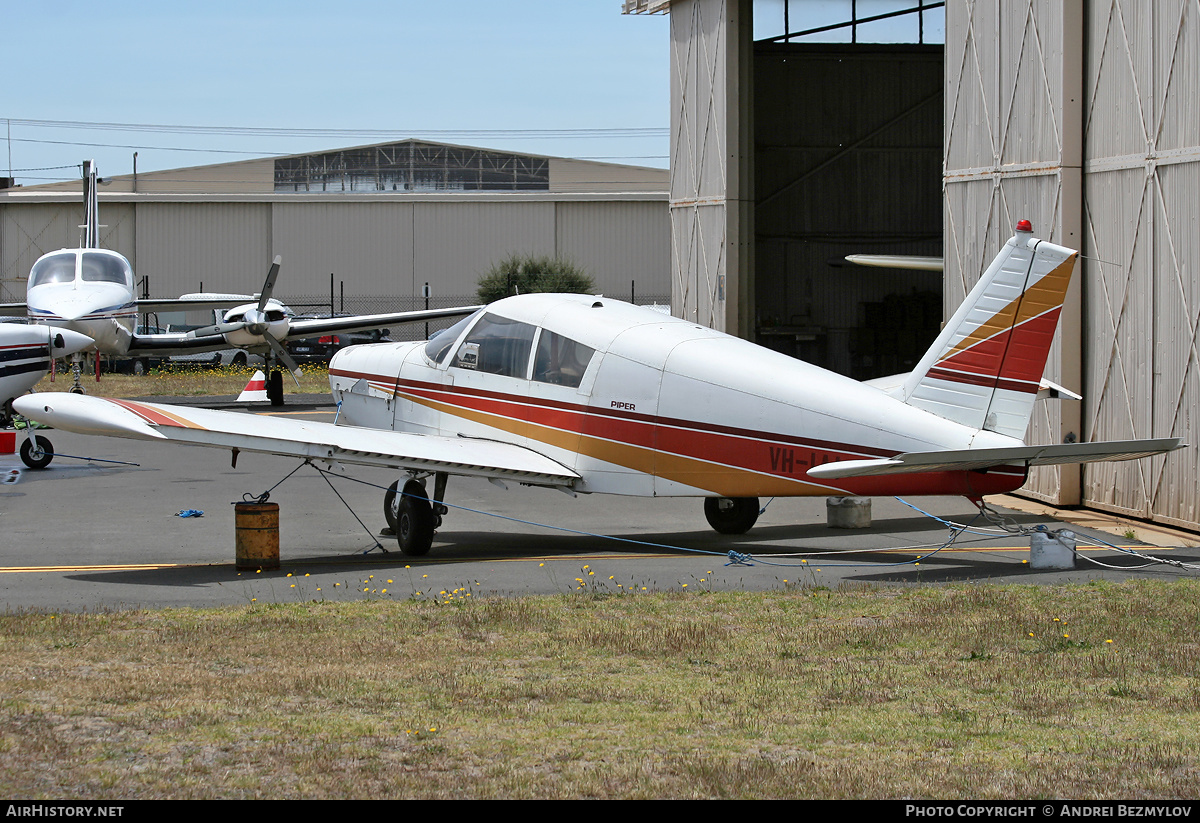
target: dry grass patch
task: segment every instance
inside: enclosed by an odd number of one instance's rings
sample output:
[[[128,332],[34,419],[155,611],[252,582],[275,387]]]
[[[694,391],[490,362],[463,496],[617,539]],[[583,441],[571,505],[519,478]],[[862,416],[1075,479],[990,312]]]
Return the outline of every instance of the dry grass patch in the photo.
[[[143,375],[104,374],[99,384],[91,375],[84,375],[83,387],[88,394],[106,397],[129,398],[163,396],[214,396],[237,395],[242,391],[255,372],[255,367],[226,366],[219,368],[194,364],[177,364],[154,369]],[[299,390],[289,376],[284,376],[284,393],[329,393],[328,368],[326,364],[306,364],[301,366],[302,372]],[[52,383],[48,375],[35,386],[34,391],[44,392],[67,391],[72,387],[71,375],[59,373]]]
[[[25,797],[794,797],[1169,798],[1200,794],[1200,729],[1194,680],[1200,583],[1179,581],[1061,587],[959,587],[895,590],[603,594],[595,590],[561,596],[271,604],[226,609],[8,615],[1,618],[0,793]]]

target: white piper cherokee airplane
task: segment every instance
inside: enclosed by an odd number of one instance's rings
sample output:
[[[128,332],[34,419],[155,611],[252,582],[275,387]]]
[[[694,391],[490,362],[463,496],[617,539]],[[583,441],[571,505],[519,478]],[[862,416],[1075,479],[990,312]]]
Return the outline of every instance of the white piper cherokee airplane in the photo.
[[[887,390],[841,376],[691,322],[600,296],[532,294],[499,300],[426,342],[352,346],[337,353],[330,367],[331,388],[347,426],[173,406],[55,394],[27,395],[14,403],[20,414],[74,432],[189,443],[290,456],[323,465],[350,464],[397,468],[405,472],[385,497],[385,511],[405,555],[426,554],[443,514],[447,476],[454,473],[556,488],[571,493],[704,497],[708,522],[721,533],[744,533],[759,517],[759,496],[953,494],[974,500],[1019,488],[1033,465],[1131,459],[1177,449],[1178,439],[1028,446],[1022,443],[1075,259],[1074,251],[1034,238],[1027,220],[1022,223],[913,372]]]
[[[29,390],[50,370],[52,360],[78,352],[91,345],[93,341],[84,335],[67,330],[55,330],[47,327],[12,323],[0,323],[0,423],[7,425],[12,413],[11,402],[18,396]],[[20,452],[21,460],[31,468],[45,468],[53,459],[53,447],[45,437],[29,435],[23,443]]]
[[[137,299],[132,268],[124,255],[100,248],[95,166],[87,160],[85,167],[85,218],[83,243],[80,248],[59,250],[43,255],[31,266],[25,303],[0,304],[0,314],[27,314],[29,321],[81,333],[94,340],[90,352],[124,358],[152,355],[160,356],[238,348],[266,355],[270,364],[281,362],[294,373],[299,368],[283,347],[282,341],[342,332],[374,329],[402,323],[425,322],[474,312],[479,306],[382,314],[296,320],[290,317],[281,303],[271,298],[281,259],[276,256],[261,292],[256,295],[186,295],[177,299]],[[224,322],[185,333],[140,334],[135,331],[138,313],[223,308],[242,302],[224,315]],[[273,405],[283,404],[281,373],[270,372],[267,394]],[[78,359],[73,366],[75,393],[82,393]]]

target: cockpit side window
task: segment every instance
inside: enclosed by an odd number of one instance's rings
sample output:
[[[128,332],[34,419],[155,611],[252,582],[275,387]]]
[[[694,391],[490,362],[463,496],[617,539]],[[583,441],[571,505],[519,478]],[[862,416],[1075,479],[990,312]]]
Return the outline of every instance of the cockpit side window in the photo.
[[[544,328],[539,339],[534,363],[533,380],[559,385],[578,388],[594,353],[594,349]]]
[[[451,366],[481,372],[521,378],[526,377],[536,326],[488,314],[484,316],[469,333],[457,351]]]
[[[90,254],[85,252],[82,256],[81,270],[82,280],[90,282],[108,282],[132,286],[131,272],[126,264],[119,258],[108,255],[98,254]]]
[[[76,255],[69,252],[51,256],[47,256],[37,261],[30,272],[29,287],[33,287],[53,283],[69,283],[75,281]]]
[[[441,364],[453,345],[462,334],[465,329],[480,315],[482,309],[460,320],[448,328],[435,333],[429,340],[425,347],[425,355],[433,364]]]

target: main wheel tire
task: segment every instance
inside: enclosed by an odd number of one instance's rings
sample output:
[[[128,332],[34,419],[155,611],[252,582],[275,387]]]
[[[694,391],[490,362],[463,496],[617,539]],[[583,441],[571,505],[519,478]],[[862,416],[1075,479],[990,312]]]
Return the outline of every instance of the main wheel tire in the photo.
[[[145,360],[141,359],[135,359],[131,366],[130,373],[136,376],[143,376],[147,371],[147,365]]]
[[[271,406],[284,406],[283,385],[283,375],[281,371],[273,369],[267,378],[266,385],[267,395]]]
[[[425,486],[414,480],[410,480],[404,485],[403,494],[396,506],[396,535],[399,547],[403,554],[409,556],[422,556],[430,552],[435,528],[435,516],[431,505],[426,498]]]
[[[384,514],[387,525],[394,535],[396,531],[396,522],[397,518],[396,505],[396,499],[400,482],[401,481],[397,480],[391,484],[385,493],[383,501]]]
[[[47,438],[37,435],[25,439],[20,448],[20,457],[23,463],[31,469],[44,469],[50,465],[54,456],[53,446]]]
[[[757,520],[759,513],[759,498],[706,498],[704,502],[704,511],[709,524],[718,532],[724,534],[743,534],[750,530]]]

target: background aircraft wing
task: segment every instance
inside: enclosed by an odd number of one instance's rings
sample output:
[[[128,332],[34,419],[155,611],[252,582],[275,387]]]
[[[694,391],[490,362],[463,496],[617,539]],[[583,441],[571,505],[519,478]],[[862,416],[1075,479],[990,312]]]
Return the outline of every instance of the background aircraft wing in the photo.
[[[494,478],[536,485],[570,486],[580,475],[544,455],[518,445],[480,439],[434,436],[363,428],[269,416],[60,393],[36,393],[19,398],[14,404],[20,414],[64,431],[155,441],[170,441],[330,462]]]
[[[127,357],[134,357],[149,354],[164,356],[222,350],[236,348],[222,337],[208,337],[202,338],[188,337],[184,332],[172,333],[168,332],[155,334],[132,334]]]
[[[908,255],[881,255],[860,254],[845,256],[845,260],[856,265],[864,266],[940,272],[944,270],[944,260],[940,257]]]
[[[194,295],[184,295],[178,298],[148,299],[141,299],[137,300],[139,313],[154,312],[226,309],[257,299],[252,295],[218,294],[198,294]]]
[[[423,322],[446,318],[462,316],[476,312],[482,306],[470,306],[440,309],[420,310],[381,314],[309,319],[291,319],[289,323],[288,339],[298,339],[342,332],[369,330],[404,323]]]
[[[19,303],[6,303],[0,304],[0,316],[23,317],[27,316],[27,304],[23,302]]]
[[[825,464],[808,470],[808,476],[819,479],[826,479],[937,471],[969,471],[1009,465],[1043,465],[1130,460],[1168,452],[1181,447],[1180,437],[1144,440],[1115,441],[983,449],[903,453],[890,458],[844,461]]]

